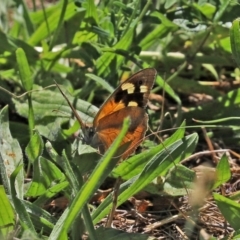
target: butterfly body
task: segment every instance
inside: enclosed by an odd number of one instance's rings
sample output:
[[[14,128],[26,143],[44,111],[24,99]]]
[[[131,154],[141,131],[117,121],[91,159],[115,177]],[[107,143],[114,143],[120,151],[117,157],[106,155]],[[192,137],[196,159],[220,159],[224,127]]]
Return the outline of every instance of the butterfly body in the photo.
[[[130,117],[130,125],[127,133],[122,141],[121,145],[130,142],[128,149],[123,153],[122,158],[125,159],[132,153],[133,153],[142,141],[146,133],[148,122],[148,114],[144,111],[148,101],[149,95],[154,83],[157,72],[152,68],[148,68],[140,71],[133,75],[119,86],[104,103],[99,110],[94,119],[92,126],[88,126],[83,123],[76,111],[68,100],[67,100],[82,128],[83,134],[84,135],[83,139],[85,143],[99,149],[100,153],[103,153],[107,150],[118,135],[122,127],[123,121],[126,117]]]

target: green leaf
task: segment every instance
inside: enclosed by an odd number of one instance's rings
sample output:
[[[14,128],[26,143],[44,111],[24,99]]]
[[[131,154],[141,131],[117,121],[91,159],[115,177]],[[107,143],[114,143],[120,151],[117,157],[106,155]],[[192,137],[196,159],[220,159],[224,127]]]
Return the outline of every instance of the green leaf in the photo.
[[[31,36],[28,42],[30,45],[34,46],[40,42],[42,40],[47,38],[51,33],[57,29],[61,12],[61,3],[59,3],[59,7],[48,16],[46,21],[42,22],[40,25]],[[68,21],[69,20],[77,14],[80,10],[76,11],[76,7],[74,3],[75,2],[70,2],[67,7],[67,9],[64,16],[64,21]],[[84,11],[84,9],[80,9],[82,10],[80,11]]]
[[[235,20],[234,20],[230,29],[230,37],[232,52],[234,58],[239,68],[240,66],[240,28],[239,26],[240,22],[240,18],[239,18]]]
[[[25,21],[23,25],[24,26],[25,26],[27,33],[27,35],[31,35],[34,31],[34,27],[32,22],[30,18],[30,12],[27,7],[25,1],[20,0],[15,2],[16,6],[14,7],[19,8],[21,8],[21,15],[23,16],[23,20]]]
[[[56,223],[57,221],[58,220],[54,217],[48,212],[41,207],[38,207],[35,203],[28,202],[30,201],[24,201],[23,199],[22,203],[31,218],[32,221],[37,230],[42,231],[49,234]]]
[[[8,106],[5,106],[0,112],[0,140],[1,138],[0,145],[0,168],[2,180],[7,193],[9,195],[11,191],[10,184],[10,175],[13,173],[17,166],[23,164],[23,157],[21,149],[19,144],[17,140],[12,138],[11,133],[9,129],[8,112]],[[24,177],[24,173],[22,169],[20,169],[19,172],[18,176],[16,178],[15,187],[16,185],[17,196],[21,199],[23,199],[23,191]]]
[[[88,21],[89,22],[93,24],[97,24],[98,23],[98,19],[97,6],[96,8],[94,0],[86,0],[83,4],[86,9],[86,16],[85,16]]]
[[[26,194],[25,195],[29,197],[35,197],[43,195],[48,189],[49,188],[54,185],[65,181],[66,179],[64,173],[53,163],[47,159],[43,158],[44,157],[39,157],[38,159],[34,161],[33,166],[33,177],[32,182]]]
[[[107,82],[103,79],[93,74],[87,74],[85,75],[95,81],[99,84],[110,93],[112,93],[114,90],[114,88],[107,83],[109,82]]]
[[[69,182],[68,181],[64,181],[64,182],[57,183],[56,185],[52,186],[49,188],[40,196],[38,198],[34,203],[35,205],[40,206],[44,205],[46,203],[52,198],[61,192],[65,190],[69,186]]]
[[[27,57],[31,64],[35,63],[38,58],[38,52],[31,46],[24,41],[23,40],[12,37],[6,34],[1,31],[0,34],[1,43],[0,46],[0,53],[2,54],[8,52],[10,55],[11,56],[15,55],[15,51],[19,48],[22,48],[27,56]],[[13,58],[8,59],[11,60],[14,64],[15,67],[16,60],[15,56],[13,60]],[[7,70],[10,71],[10,69]]]
[[[28,61],[25,54],[24,50],[20,48],[19,47],[16,51],[16,55],[19,71],[20,77],[23,87],[25,90],[26,91],[31,91],[33,87],[33,81],[31,72],[29,66]]]
[[[0,186],[0,207],[1,205],[0,212],[0,237],[4,239],[6,239],[8,234],[12,231],[13,231],[15,223],[14,218],[15,218],[13,209],[9,200],[7,196],[3,186]]]
[[[34,111],[35,120],[41,123],[46,124],[47,117],[54,117],[54,120],[56,120],[56,117],[62,117],[68,120],[72,116],[72,112],[69,106],[62,96],[61,93],[48,90],[42,90],[44,91],[32,92],[32,99]],[[67,92],[65,92],[66,96],[73,105],[78,112],[80,116],[84,122],[91,121],[98,110],[98,108],[94,106],[87,102],[80,99],[76,99]],[[24,117],[28,117],[28,107],[27,103],[22,103],[14,99],[15,106],[19,114]],[[58,110],[57,111],[52,110]]]
[[[214,193],[213,196],[217,204],[217,205],[224,217],[234,229],[236,231],[240,229],[240,204],[223,196],[216,193]]]
[[[97,59],[96,63],[96,67],[98,74],[98,75],[105,76],[110,73],[110,69],[109,67],[113,61],[116,61],[116,69],[118,69],[124,60],[126,58],[113,52],[105,52]],[[119,49],[124,50],[128,50],[132,42],[134,31],[133,27],[129,28],[125,35],[120,39],[118,43],[113,46],[113,48],[117,50]]]
[[[17,60],[20,76],[22,83],[23,86],[26,91],[30,91],[32,90],[33,86],[33,81],[31,75],[30,69],[28,63],[28,61],[24,52],[22,49],[17,49],[16,54]],[[34,112],[33,108],[32,103],[31,93],[29,92],[28,95],[28,108],[29,106],[28,113],[28,119],[29,129],[30,137],[32,134],[32,130],[33,130],[35,125],[34,116]]]
[[[36,133],[31,137],[30,141],[27,146],[25,152],[27,156],[31,163],[32,163],[42,154],[43,150],[43,141],[41,137],[38,132],[34,132]]]
[[[221,3],[220,5],[219,3],[219,8],[217,12],[216,12],[214,17],[213,22],[217,23],[229,6],[231,2],[230,0],[222,0]]]
[[[160,22],[156,27],[152,29],[150,28],[147,30],[151,31],[147,34],[145,34],[145,37],[140,40],[139,46],[143,49],[141,50],[146,50],[150,48],[156,41],[156,39],[162,38],[172,31],[172,32],[178,29],[178,26],[171,21],[167,19],[164,15],[159,12],[156,11],[152,13],[151,16],[154,17],[158,18]]]
[[[229,163],[226,154],[224,154],[221,158],[217,165],[216,170],[216,175],[217,179],[215,181],[214,185],[212,189],[214,189],[227,182],[231,177],[231,172]]]
[[[62,1],[61,12],[59,16],[59,20],[57,24],[57,28],[55,32],[54,33],[50,46],[50,48],[51,50],[54,46],[56,41],[60,34],[60,30],[61,30],[63,24],[64,18],[66,12],[68,1],[66,0],[64,0]]]
[[[234,232],[233,236],[231,236],[232,240],[236,240],[240,239],[240,230],[238,230]],[[228,240],[229,238],[229,236],[227,236],[227,237],[222,240]]]
[[[144,190],[153,194],[157,194],[162,196],[164,195],[177,196],[181,196],[185,195],[189,193],[189,189],[192,189],[193,182],[195,178],[195,172],[179,164],[175,166],[174,166],[164,178],[164,181],[161,177],[157,177],[152,183],[147,186]]]
[[[23,165],[21,164],[14,170],[10,177],[11,193],[11,195],[15,210],[17,213],[19,217],[19,220],[23,229],[26,230],[30,230],[33,234],[37,236],[37,234],[36,232],[33,224],[28,213],[27,212],[25,207],[23,203],[17,196],[15,185],[16,178],[17,176],[22,170]]]
[[[216,6],[213,6],[215,5],[209,3],[205,3],[201,5],[198,4],[200,3],[193,3],[194,8],[195,8],[209,19],[212,19],[213,15],[214,14],[216,10]]]

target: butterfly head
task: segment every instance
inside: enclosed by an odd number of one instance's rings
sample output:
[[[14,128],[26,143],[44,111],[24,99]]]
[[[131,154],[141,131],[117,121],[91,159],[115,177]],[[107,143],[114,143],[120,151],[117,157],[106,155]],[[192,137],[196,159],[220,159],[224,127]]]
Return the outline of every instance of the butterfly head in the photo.
[[[85,125],[83,126],[82,127],[83,139],[82,139],[84,144],[91,145],[92,140],[95,134],[95,130],[93,126]]]

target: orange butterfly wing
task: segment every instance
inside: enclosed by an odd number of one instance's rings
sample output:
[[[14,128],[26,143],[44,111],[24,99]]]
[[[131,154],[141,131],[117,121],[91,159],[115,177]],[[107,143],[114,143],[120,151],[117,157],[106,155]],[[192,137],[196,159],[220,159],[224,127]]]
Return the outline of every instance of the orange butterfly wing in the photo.
[[[143,108],[137,107],[127,107],[118,111],[104,117],[104,118],[100,119],[98,127],[96,128],[96,132],[92,140],[92,147],[98,147],[100,153],[104,153],[111,145],[112,143],[118,135],[121,130],[124,118],[130,117],[130,125],[127,133],[123,139],[121,145],[122,145],[128,142],[131,142],[127,150],[123,153],[122,157],[123,159],[127,158],[130,154],[134,152],[138,146],[139,146],[143,139],[147,130],[148,116]]]
[[[97,126],[100,119],[112,113],[120,110],[128,106],[134,106],[138,107],[145,108],[147,104],[150,92],[153,86],[157,72],[154,68],[148,68],[140,71],[136,73],[129,78],[120,85],[110,96],[101,107],[95,117],[93,122],[93,126]]]
[[[150,92],[154,83],[156,75],[156,70],[152,68],[148,68],[136,73],[120,85],[101,107],[94,120],[93,127],[95,133],[91,142],[91,146],[98,147],[101,153],[103,153],[107,150],[118,135],[121,129],[124,118],[129,117],[131,122],[129,129],[121,144],[131,141],[130,145],[121,158],[125,159],[132,153],[133,153],[142,141],[146,133],[148,121],[148,116],[145,112],[145,108],[147,104]]]

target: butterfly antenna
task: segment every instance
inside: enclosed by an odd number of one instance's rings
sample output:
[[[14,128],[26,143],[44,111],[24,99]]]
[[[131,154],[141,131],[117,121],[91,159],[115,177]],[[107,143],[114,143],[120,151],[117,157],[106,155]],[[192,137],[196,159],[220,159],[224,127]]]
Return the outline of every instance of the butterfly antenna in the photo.
[[[81,126],[81,128],[84,128],[85,125],[77,112],[67,97],[63,92],[60,87],[54,79],[54,81],[55,83],[61,93],[65,99],[72,110],[74,114],[74,115],[77,119],[79,123]]]

